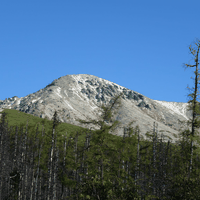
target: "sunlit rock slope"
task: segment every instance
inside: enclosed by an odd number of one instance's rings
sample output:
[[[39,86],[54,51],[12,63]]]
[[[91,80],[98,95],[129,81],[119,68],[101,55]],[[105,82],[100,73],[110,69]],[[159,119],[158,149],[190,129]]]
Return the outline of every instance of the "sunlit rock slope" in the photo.
[[[123,126],[125,126],[134,120],[136,122],[132,125],[139,125],[142,136],[148,131],[152,131],[154,122],[158,123],[158,134],[162,133],[167,136],[171,137],[174,142],[180,128],[180,121],[184,121],[191,117],[191,113],[187,111],[187,103],[168,102],[153,100],[137,92],[128,89],[115,83],[109,81],[92,75],[82,74],[77,75],[68,75],[58,78],[44,88],[32,94],[19,98],[17,96],[0,101],[0,110],[6,108],[19,110],[30,114],[44,118],[45,116],[51,119],[55,110],[57,110],[60,121],[83,126],[75,119],[82,119],[87,120],[88,118],[97,119],[100,114],[99,108],[103,103],[107,104],[113,96],[123,93],[122,100],[122,106],[115,117],[121,122],[121,128],[118,129],[112,134],[123,135]]]

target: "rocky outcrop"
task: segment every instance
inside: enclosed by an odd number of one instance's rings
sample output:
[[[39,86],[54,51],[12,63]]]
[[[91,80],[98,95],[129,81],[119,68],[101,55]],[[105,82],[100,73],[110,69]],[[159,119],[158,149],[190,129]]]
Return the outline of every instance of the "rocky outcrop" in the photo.
[[[117,114],[115,118],[121,122],[121,127],[112,134],[123,135],[122,127],[125,126],[134,120],[135,121],[134,125],[138,124],[141,130],[141,134],[145,135],[146,131],[152,131],[154,122],[158,122],[158,127],[159,133],[162,133],[168,137],[171,137],[174,142],[181,126],[180,121],[186,121],[191,117],[191,113],[187,109],[187,103],[183,103],[159,101],[153,100],[141,94],[109,81],[92,75],[82,74],[77,75],[67,75],[55,80],[44,88],[32,94],[19,98],[17,96],[0,101],[0,109],[6,108],[19,110],[42,118],[46,117],[51,119],[56,109],[58,112],[58,116],[61,121],[77,125],[84,126],[78,122],[77,119],[82,119],[86,120],[90,118],[97,119],[101,113],[99,109],[102,104],[108,104],[112,97],[121,93],[123,93],[122,100],[122,106]]]

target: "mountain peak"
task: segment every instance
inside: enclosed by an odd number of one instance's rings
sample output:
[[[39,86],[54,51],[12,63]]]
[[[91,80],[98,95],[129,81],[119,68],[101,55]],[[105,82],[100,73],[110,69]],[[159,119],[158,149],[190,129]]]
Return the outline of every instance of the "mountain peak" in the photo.
[[[177,135],[180,125],[177,120],[185,121],[192,115],[187,110],[187,103],[167,102],[153,100],[141,94],[131,90],[112,82],[93,75],[85,74],[74,74],[63,76],[55,80],[44,88],[36,92],[20,98],[16,97],[10,98],[0,102],[0,109],[6,108],[19,110],[36,116],[52,118],[55,110],[57,110],[59,119],[63,122],[71,123],[71,124],[84,126],[77,121],[77,119],[89,120],[87,119],[97,119],[101,113],[100,108],[102,104],[107,104],[116,95],[123,93],[122,98],[122,106],[115,117],[118,120],[122,123],[121,127],[121,131],[117,131],[115,134],[122,135],[122,127],[125,126],[134,120],[136,121],[135,125],[138,124],[143,135],[148,131],[152,131],[154,120],[158,123],[159,131],[163,130],[168,136],[175,140],[174,134]]]

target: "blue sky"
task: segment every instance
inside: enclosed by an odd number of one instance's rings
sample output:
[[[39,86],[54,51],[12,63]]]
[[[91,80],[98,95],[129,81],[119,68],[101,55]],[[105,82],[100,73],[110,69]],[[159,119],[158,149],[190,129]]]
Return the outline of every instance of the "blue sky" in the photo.
[[[183,63],[187,63],[194,64],[193,59],[189,53],[189,46],[196,38],[200,39],[200,18],[199,16],[200,0],[168,0],[164,1],[158,0],[145,0],[141,1],[131,0],[63,0],[56,1],[50,0],[36,0],[32,1],[18,0],[0,1],[0,98],[2,101],[6,98],[15,96],[22,97],[39,90],[44,87],[55,79],[70,74],[89,74],[97,76],[113,82],[138,92],[152,99],[159,100],[182,102],[186,102],[189,91],[186,89],[187,85],[193,86],[193,80],[189,78],[193,75],[192,69],[184,70]]]

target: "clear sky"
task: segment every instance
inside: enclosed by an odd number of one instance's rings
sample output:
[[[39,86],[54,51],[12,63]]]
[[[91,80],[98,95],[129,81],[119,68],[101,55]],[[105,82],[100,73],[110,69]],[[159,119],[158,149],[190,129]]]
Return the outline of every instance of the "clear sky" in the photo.
[[[189,46],[196,38],[200,39],[200,0],[194,0],[115,0],[36,0],[32,1],[22,0],[5,0],[0,2],[0,99],[3,100],[6,98],[15,96],[22,97],[35,92],[43,88],[54,80],[62,76],[73,74],[91,74],[118,84],[140,93],[152,99],[159,100],[182,102],[186,102],[189,91],[186,89],[187,85],[193,86],[193,82],[190,78],[193,74],[191,69],[184,70],[183,63],[194,64],[193,59],[189,53]]]

